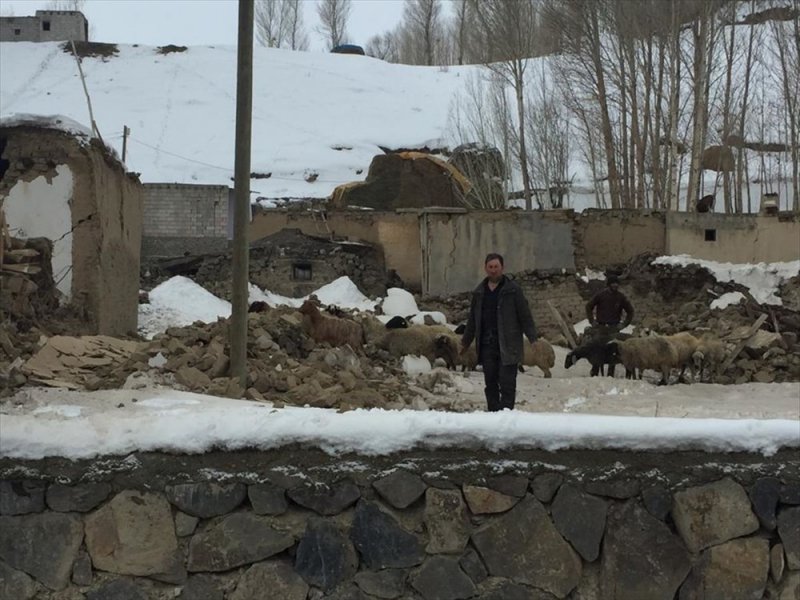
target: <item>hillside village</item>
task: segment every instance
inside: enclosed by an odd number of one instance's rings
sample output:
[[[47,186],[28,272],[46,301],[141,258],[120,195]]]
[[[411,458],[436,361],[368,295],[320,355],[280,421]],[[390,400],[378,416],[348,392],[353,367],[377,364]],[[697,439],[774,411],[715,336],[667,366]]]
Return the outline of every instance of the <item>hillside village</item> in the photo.
[[[800,212],[799,173],[800,7],[796,0],[679,3],[670,10],[643,0],[624,19],[613,2],[468,1],[449,17],[493,38],[483,46],[408,49],[408,15],[438,0],[406,0],[406,22],[347,54],[255,45],[249,199],[245,377],[233,371],[236,47],[122,44],[94,41],[84,12],[59,8],[0,20],[0,597],[32,599],[525,599],[722,598],[787,599],[800,597]],[[462,349],[462,336],[492,252],[503,254],[506,275],[530,307],[537,340],[524,343],[512,411],[488,412],[478,344]],[[523,46],[519,31],[500,44],[494,28],[513,3],[523,24],[526,6],[537,6],[535,46]],[[588,304],[615,284],[634,308],[607,333]],[[617,60],[578,77],[594,53],[616,53]],[[578,25],[604,27],[592,47]],[[667,11],[661,28],[646,23],[646,11]],[[606,103],[591,88],[607,76]]]

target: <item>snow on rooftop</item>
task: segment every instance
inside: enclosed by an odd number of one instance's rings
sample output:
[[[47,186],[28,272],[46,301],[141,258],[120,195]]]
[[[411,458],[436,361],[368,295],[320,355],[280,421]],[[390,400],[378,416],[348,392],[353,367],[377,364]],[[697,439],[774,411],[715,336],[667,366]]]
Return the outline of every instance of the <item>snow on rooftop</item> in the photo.
[[[332,454],[352,452],[364,455],[383,455],[413,449],[463,448],[499,451],[511,449],[614,449],[638,451],[698,450],[720,452],[756,452],[769,455],[782,448],[800,447],[800,422],[788,419],[721,419],[667,418],[570,414],[530,413],[517,411],[460,413],[421,411],[358,410],[342,413],[329,409],[289,407],[277,409],[265,404],[166,390],[135,402],[119,402],[121,392],[94,392],[95,403],[75,409],[80,393],[68,393],[69,405],[53,404],[47,413],[29,407],[5,409],[0,422],[0,456],[15,459],[39,459],[51,456],[79,459],[144,451],[191,453],[249,448],[267,450],[294,444],[317,448]]]
[[[676,255],[674,256],[662,256],[655,259],[651,264],[657,264],[679,266],[698,265],[711,273],[717,281],[724,282],[732,281],[747,288],[756,301],[762,304],[782,305],[782,301],[777,294],[779,286],[785,281],[800,274],[800,260],[784,262],[748,264],[741,264],[718,262],[694,258],[688,255]]]
[[[88,138],[92,137],[92,133],[91,129],[80,123],[68,117],[61,115],[40,115],[21,113],[14,113],[4,117],[0,117],[0,127],[8,127],[33,126],[59,130],[78,136]]]

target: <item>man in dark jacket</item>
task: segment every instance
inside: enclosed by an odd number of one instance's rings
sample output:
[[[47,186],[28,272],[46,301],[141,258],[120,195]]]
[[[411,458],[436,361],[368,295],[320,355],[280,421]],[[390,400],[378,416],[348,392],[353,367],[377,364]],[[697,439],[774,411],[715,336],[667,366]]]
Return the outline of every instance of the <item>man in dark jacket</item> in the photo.
[[[606,334],[611,335],[628,326],[632,321],[634,314],[634,310],[629,300],[619,289],[619,279],[614,275],[608,275],[607,280],[607,287],[595,295],[586,305],[586,315],[592,326],[595,334],[600,335]],[[622,312],[626,314],[623,322],[622,318]]]
[[[502,255],[491,253],[485,258],[485,271],[487,276],[473,291],[469,314],[462,340],[462,353],[475,340],[479,364],[483,365],[485,384],[485,393],[489,412],[514,408],[515,400],[517,369],[523,358],[523,333],[532,344],[536,338],[534,322],[527,302],[520,287],[504,275],[504,263]]]

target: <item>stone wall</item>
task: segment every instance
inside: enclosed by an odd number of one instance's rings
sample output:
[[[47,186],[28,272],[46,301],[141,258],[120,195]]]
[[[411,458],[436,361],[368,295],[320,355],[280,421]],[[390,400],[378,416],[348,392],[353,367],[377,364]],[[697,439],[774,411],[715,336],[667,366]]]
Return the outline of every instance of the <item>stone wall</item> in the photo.
[[[55,184],[64,173],[71,173],[71,189],[67,190],[66,203],[69,209],[60,220],[57,231],[42,234],[54,240],[71,236],[71,255],[67,266],[71,281],[69,298],[86,324],[85,333],[124,335],[137,331],[140,252],[142,227],[142,198],[141,185],[137,177],[127,174],[121,162],[96,140],[89,141],[58,130],[34,126],[0,127],[0,138],[6,143],[1,156],[9,165],[0,182],[0,203],[13,202],[16,195],[35,185],[42,212],[32,216],[31,223],[43,223],[47,215],[46,200],[51,198],[54,204],[65,202],[64,190]],[[15,224],[9,218],[9,226],[13,231]]]
[[[670,213],[667,217],[667,236],[666,253],[671,255],[686,254],[699,258],[723,262],[738,263],[778,262],[800,260],[800,219],[795,215],[786,212],[778,216],[703,214],[693,213]]]
[[[505,451],[501,454],[467,449],[409,452],[383,457],[329,456],[315,450],[288,448],[284,450],[180,456],[143,453],[78,462],[55,459],[28,462],[0,459],[0,593],[7,598],[114,598],[137,599],[204,598],[304,600],[394,598],[431,600],[471,598],[493,600],[570,598],[583,600],[671,598],[796,598],[800,591],[800,466],[795,452],[781,451],[774,455],[594,451]]]

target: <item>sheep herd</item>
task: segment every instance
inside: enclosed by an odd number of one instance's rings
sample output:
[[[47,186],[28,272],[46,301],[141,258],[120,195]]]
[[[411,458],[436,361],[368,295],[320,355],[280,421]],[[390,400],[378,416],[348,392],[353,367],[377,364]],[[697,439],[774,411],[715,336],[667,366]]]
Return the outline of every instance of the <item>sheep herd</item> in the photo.
[[[305,331],[318,343],[326,343],[332,346],[350,346],[353,350],[362,351],[369,345],[399,359],[406,355],[424,356],[433,364],[440,358],[449,369],[475,370],[478,361],[474,344],[462,353],[459,331],[440,324],[423,325],[411,324],[409,319],[395,316],[385,324],[371,313],[361,313],[351,317],[344,313],[325,314],[312,297],[300,307]],[[568,369],[584,358],[591,364],[591,375],[614,375],[616,365],[623,365],[627,379],[641,378],[644,370],[655,370],[661,374],[660,384],[667,384],[674,369],[679,371],[679,380],[683,380],[686,370],[690,370],[692,381],[699,375],[701,382],[706,374],[715,373],[725,359],[726,349],[724,343],[709,333],[697,337],[687,332],[667,336],[651,335],[636,338],[621,333],[613,337],[590,338],[567,354],[564,367]],[[555,353],[550,343],[541,338],[533,344],[526,344],[523,366],[538,367],[548,379],[555,364]]]

